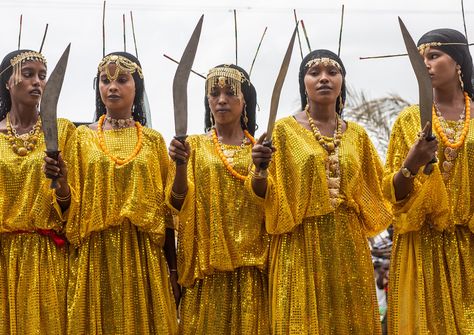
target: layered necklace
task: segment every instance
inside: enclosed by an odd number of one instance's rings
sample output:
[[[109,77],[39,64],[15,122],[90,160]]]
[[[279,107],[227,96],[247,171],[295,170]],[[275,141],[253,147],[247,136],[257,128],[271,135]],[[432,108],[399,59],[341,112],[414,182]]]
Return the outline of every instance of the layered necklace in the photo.
[[[252,135],[246,130],[244,130],[244,136],[241,143],[240,148],[236,149],[231,149],[225,148],[218,136],[215,126],[212,130],[212,137],[213,143],[219,157],[228,171],[232,174],[231,175],[240,180],[245,180],[246,176],[239,174],[234,168],[235,163],[234,162],[234,157],[236,153],[244,148],[250,142],[253,146],[256,142]]]
[[[19,135],[16,130],[11,124],[9,116],[9,113],[7,113],[6,118],[6,124],[8,139],[10,146],[15,154],[22,156],[26,156],[35,149],[39,138],[39,133],[41,129],[41,120],[38,114],[36,123],[30,131],[26,133]]]
[[[99,144],[103,152],[118,165],[123,165],[129,162],[135,158],[141,150],[143,139],[143,128],[141,124],[137,121],[135,122],[135,126],[137,130],[137,134],[138,138],[137,143],[131,155],[124,159],[122,159],[112,155],[108,149],[105,143],[105,139],[104,135],[103,126],[104,120],[106,119],[106,115],[102,115],[98,120],[97,131],[99,140]]]
[[[443,152],[445,160],[442,165],[442,175],[444,180],[448,180],[458,154],[458,149],[463,145],[469,129],[470,117],[470,99],[467,93],[464,91],[465,104],[464,108],[460,115],[459,120],[455,123],[454,127],[450,127],[447,120],[441,114],[438,104],[435,102],[432,109],[433,117],[433,125],[445,148]]]
[[[305,111],[311,128],[317,142],[327,151],[328,155],[325,161],[326,175],[331,206],[334,208],[337,206],[340,187],[340,176],[339,151],[339,147],[342,137],[342,121],[338,115],[336,115],[336,125],[333,137],[323,136],[310,115],[309,110],[309,105],[306,105]]]

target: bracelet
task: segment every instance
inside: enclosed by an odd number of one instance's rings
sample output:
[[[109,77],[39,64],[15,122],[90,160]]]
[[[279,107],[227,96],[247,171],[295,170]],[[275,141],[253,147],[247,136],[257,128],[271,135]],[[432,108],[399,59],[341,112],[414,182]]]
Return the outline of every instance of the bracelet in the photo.
[[[170,271],[169,269],[170,273],[175,272],[177,272],[177,269],[170,269]]]
[[[61,202],[65,202],[70,200],[71,198],[71,192],[69,192],[65,197],[61,197],[59,196],[55,193],[56,200]]]
[[[187,191],[181,194],[179,194],[175,192],[172,189],[171,191],[171,195],[174,199],[178,200],[182,200],[186,198],[187,192]]]

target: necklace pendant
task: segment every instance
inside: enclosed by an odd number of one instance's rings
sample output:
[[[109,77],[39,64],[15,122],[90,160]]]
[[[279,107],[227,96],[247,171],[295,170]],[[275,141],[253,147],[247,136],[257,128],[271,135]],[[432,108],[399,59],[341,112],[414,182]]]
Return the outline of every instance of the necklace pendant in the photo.
[[[445,158],[447,161],[451,161],[457,158],[457,153],[456,149],[450,148],[451,147],[446,147],[444,150],[444,154]]]
[[[441,174],[442,174],[443,181],[447,181],[449,179],[450,175],[450,174],[446,172],[442,172]]]
[[[20,156],[26,156],[28,154],[28,150],[24,147],[19,147],[17,151],[17,154]]]
[[[331,152],[331,153],[333,152],[335,148],[335,144],[332,142],[327,142],[325,145],[327,150]]]
[[[228,149],[224,149],[223,152],[224,156],[228,158],[230,158],[234,157],[235,153],[235,150]]]
[[[452,162],[448,161],[444,161],[442,165],[444,171],[448,173],[449,172],[450,172],[453,167],[454,164]]]

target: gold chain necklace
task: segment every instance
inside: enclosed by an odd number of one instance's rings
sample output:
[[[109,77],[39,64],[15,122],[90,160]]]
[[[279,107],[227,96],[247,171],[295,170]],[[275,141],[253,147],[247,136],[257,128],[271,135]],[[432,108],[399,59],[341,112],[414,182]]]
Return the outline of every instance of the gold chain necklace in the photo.
[[[9,116],[9,113],[7,113],[6,118],[6,125],[9,143],[14,153],[20,156],[26,156],[28,153],[33,151],[36,147],[38,140],[41,127],[41,120],[38,114],[37,119],[35,124],[32,129],[28,132],[24,134],[19,135],[16,130],[11,124]]]
[[[133,117],[132,117],[125,119],[115,119],[109,116],[106,116],[105,118],[111,125],[113,129],[122,129],[128,127],[129,127],[134,124],[132,123],[134,122]]]

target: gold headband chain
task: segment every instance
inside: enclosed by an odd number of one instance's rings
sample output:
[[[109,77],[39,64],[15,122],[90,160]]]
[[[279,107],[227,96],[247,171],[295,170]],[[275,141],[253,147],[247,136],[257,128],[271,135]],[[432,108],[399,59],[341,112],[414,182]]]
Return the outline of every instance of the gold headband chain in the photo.
[[[327,57],[324,57],[320,58],[316,58],[312,59],[306,63],[305,67],[311,68],[309,67],[315,66],[322,65],[326,67],[330,65],[331,65],[337,68],[342,72],[342,68],[340,64],[336,61],[333,59]]]
[[[250,82],[241,71],[240,71],[227,65],[226,66],[213,68],[208,73],[206,80],[207,94],[210,95],[216,86],[222,88],[226,86],[230,86],[233,90],[234,94],[239,95],[242,91],[241,87],[242,83],[247,82],[250,87]]]
[[[427,42],[429,43],[424,43],[417,47],[420,53],[420,54],[424,55],[429,51],[431,47],[436,47],[454,45],[461,45],[468,46],[468,44],[459,42]]]
[[[6,67],[0,74],[1,75],[7,71],[11,66],[13,69],[12,74],[13,84],[15,85],[19,84],[22,80],[21,71],[22,64],[26,62],[32,61],[41,62],[46,66],[47,62],[45,58],[41,53],[34,51],[25,51],[12,58],[10,61],[10,66]]]
[[[137,72],[140,78],[144,79],[141,67],[136,63],[120,55],[109,55],[104,57],[99,64],[98,69],[99,72],[105,71],[108,80],[115,81],[118,77],[121,72],[128,72],[132,75],[133,73]],[[117,65],[113,74],[109,73],[109,65],[111,64]]]

